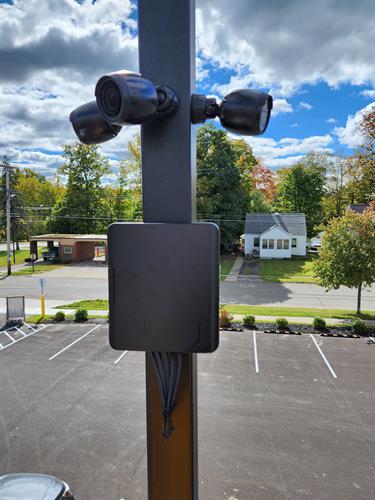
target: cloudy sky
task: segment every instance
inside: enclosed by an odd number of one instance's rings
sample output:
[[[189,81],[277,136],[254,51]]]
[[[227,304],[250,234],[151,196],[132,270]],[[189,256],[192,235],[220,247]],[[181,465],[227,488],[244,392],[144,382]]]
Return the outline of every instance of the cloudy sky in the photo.
[[[289,166],[311,150],[349,154],[360,142],[358,124],[362,113],[375,103],[375,0],[197,0],[197,91],[220,97],[235,88],[258,88],[273,94],[275,106],[270,124],[264,137],[247,139],[257,155],[272,169]],[[137,71],[137,3],[129,0],[80,0],[0,0],[0,155],[8,154],[13,163],[28,166],[45,175],[51,175],[62,162],[61,145],[76,140],[68,119],[70,111],[81,103],[92,100],[95,82],[103,73],[124,68]],[[126,156],[126,141],[136,132],[136,128],[124,128],[118,137],[101,148],[114,164]]]

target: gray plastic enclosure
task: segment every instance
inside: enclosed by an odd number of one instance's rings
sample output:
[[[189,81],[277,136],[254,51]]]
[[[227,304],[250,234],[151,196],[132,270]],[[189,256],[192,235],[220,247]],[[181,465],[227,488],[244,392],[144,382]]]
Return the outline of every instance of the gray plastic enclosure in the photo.
[[[195,353],[212,352],[217,349],[219,341],[218,315],[219,311],[219,230],[215,224],[207,223],[178,224],[160,223],[114,223],[108,228],[109,281],[109,344],[115,349],[123,350]]]

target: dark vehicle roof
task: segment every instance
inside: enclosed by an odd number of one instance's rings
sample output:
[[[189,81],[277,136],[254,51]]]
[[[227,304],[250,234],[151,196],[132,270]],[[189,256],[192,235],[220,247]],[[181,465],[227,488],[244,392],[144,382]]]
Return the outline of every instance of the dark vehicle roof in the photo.
[[[21,473],[5,475],[0,477],[0,500],[60,500],[65,488],[64,483],[60,480],[52,476],[37,474],[28,474]]]

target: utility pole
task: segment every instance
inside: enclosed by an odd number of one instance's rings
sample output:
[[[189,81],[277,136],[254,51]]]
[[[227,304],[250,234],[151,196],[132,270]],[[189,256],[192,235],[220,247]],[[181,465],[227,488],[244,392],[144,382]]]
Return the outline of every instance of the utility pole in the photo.
[[[10,223],[11,225],[10,216],[11,205],[10,178],[10,166],[8,162],[5,162],[5,166],[6,190],[6,231],[7,253],[7,276],[11,275],[11,235],[10,237],[11,228]]]

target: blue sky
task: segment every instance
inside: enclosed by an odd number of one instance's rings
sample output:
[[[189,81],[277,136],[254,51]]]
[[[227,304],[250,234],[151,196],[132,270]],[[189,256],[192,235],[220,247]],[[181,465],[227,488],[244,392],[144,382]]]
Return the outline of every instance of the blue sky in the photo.
[[[268,130],[264,136],[246,139],[264,164],[273,169],[290,166],[311,150],[347,155],[362,142],[358,125],[362,114],[375,103],[375,34],[375,2],[371,0],[221,0],[197,0],[196,18],[197,72],[197,91],[220,98],[234,88],[256,88],[272,93],[275,106]],[[78,105],[92,99],[95,82],[104,73],[124,68],[137,71],[137,3],[129,0],[78,1],[72,0],[15,0],[11,2],[0,1],[0,154],[8,154],[14,163],[30,167],[43,174],[52,176],[63,161],[61,154],[63,144],[76,140],[68,119],[70,111]],[[102,150],[110,159],[114,169],[127,155],[127,142],[138,130],[127,126],[116,139],[103,146]]]

